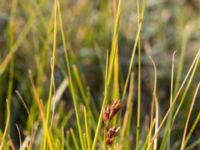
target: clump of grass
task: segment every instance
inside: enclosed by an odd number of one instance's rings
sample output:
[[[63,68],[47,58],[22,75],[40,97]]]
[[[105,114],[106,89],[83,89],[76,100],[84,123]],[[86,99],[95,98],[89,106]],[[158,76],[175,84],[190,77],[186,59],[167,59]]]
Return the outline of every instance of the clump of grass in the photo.
[[[160,105],[161,101],[159,97],[158,78],[158,68],[150,53],[145,53],[144,57],[148,56],[153,68],[153,83],[150,101],[144,102],[142,98],[143,93],[142,89],[143,63],[143,41],[141,33],[143,23],[145,19],[146,0],[136,2],[137,20],[137,31],[134,39],[133,46],[126,76],[120,76],[121,72],[119,46],[120,24],[124,1],[120,0],[117,1],[113,0],[113,28],[111,50],[103,54],[106,59],[99,59],[103,69],[103,92],[99,91],[100,98],[94,97],[89,88],[77,56],[70,45],[70,35],[67,33],[63,8],[65,3],[62,1],[56,0],[52,3],[44,0],[38,3],[26,1],[26,5],[16,0],[12,1],[8,30],[9,34],[8,50],[4,59],[0,61],[0,79],[3,83],[8,85],[7,90],[0,86],[0,93],[1,101],[6,101],[6,111],[1,110],[0,117],[3,117],[0,132],[0,149],[40,149],[44,150],[63,149],[89,150],[104,149],[134,149],[138,150],[177,149],[193,149],[200,144],[199,136],[196,141],[190,143],[190,139],[200,120],[200,111],[194,118],[193,124],[190,120],[195,105],[200,85],[199,78],[193,93],[191,89],[192,84],[197,76],[200,57],[200,50],[198,50],[185,76],[182,72],[184,68],[183,61],[188,37],[183,41],[181,51],[181,57],[176,72],[175,68],[176,64],[175,52],[172,57],[171,74],[171,80],[167,108]],[[20,50],[20,46],[28,48],[26,38],[33,37],[34,41],[30,44],[41,51],[34,53],[30,52],[36,63],[36,68],[33,63],[27,68],[31,68],[28,73],[28,79],[22,78],[18,84],[22,85],[23,89],[17,89],[15,80],[21,77],[22,71],[19,75],[15,75],[18,71],[14,65],[20,60],[15,60],[16,55]],[[15,101],[16,97],[20,99],[26,111],[27,119],[21,118],[26,121],[21,124],[17,123],[12,124],[15,120],[13,113],[16,104]],[[14,25],[16,12],[22,9],[27,15],[27,21],[22,31],[16,38]],[[181,124],[184,124],[184,128],[180,130],[181,134],[177,137],[173,137],[174,129],[178,116],[183,113],[186,114]],[[148,121],[142,121],[143,117],[146,115],[142,103],[150,103]],[[187,103],[191,106],[187,110],[183,106],[190,91],[193,99]],[[49,14],[44,15],[42,9],[47,4],[52,8]],[[14,127],[19,135],[15,138],[12,133]],[[57,73],[61,70],[63,79],[57,78]],[[137,104],[135,108],[133,99],[137,99]],[[64,57],[58,57],[58,52],[62,53]],[[58,79],[62,80],[57,89]],[[65,105],[61,100],[63,95],[65,100]],[[101,2],[101,7],[107,2]],[[134,67],[134,63],[137,63],[137,68]],[[16,95],[11,92],[16,90]],[[65,59],[64,63],[59,61]],[[84,7],[84,2],[80,5]],[[44,80],[49,84],[44,84]],[[38,19],[42,21],[37,23]],[[9,74],[8,79],[5,77]],[[70,29],[70,25],[66,26]],[[125,107],[121,106],[125,103]]]

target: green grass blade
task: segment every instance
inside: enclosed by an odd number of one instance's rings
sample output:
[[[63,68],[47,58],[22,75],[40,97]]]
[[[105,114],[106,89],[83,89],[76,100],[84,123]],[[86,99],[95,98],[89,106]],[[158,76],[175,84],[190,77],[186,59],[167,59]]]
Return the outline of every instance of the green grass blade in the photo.
[[[81,144],[82,149],[84,149],[83,139],[82,134],[82,129],[79,117],[78,108],[77,101],[75,93],[74,85],[73,84],[71,70],[70,65],[68,52],[66,48],[67,48],[66,46],[63,26],[61,12],[59,2],[56,0],[58,9],[58,14],[60,26],[62,39],[63,44],[64,48],[65,55],[67,67],[69,82],[69,86],[71,93],[74,106],[76,118],[78,128],[79,136]]]
[[[85,106],[84,109],[84,120],[85,124],[86,138],[88,150],[90,150],[90,148],[91,144],[90,146],[91,141],[90,137],[91,137],[89,133],[88,125],[87,114]]]
[[[139,25],[137,30],[136,37],[134,42],[133,51],[132,49],[131,59],[129,65],[128,73],[126,78],[125,83],[123,90],[122,96],[122,100],[124,100],[126,93],[128,85],[128,83],[130,76],[133,66],[134,58],[135,54],[139,39],[142,26],[142,21],[144,16],[144,12],[146,3],[146,0],[144,0],[142,5],[141,18],[139,18]]]
[[[185,144],[186,146],[191,136],[197,125],[200,120],[200,112],[199,112],[190,130],[187,136],[185,142]]]
[[[57,30],[57,5],[55,0],[54,7],[54,35],[53,46],[52,55],[51,70],[51,76],[50,80],[49,95],[47,105],[46,119],[47,127],[49,123],[49,121],[51,108],[52,94],[53,90],[54,74],[55,62],[56,48],[57,36],[56,38]],[[43,150],[46,150],[46,139],[47,137],[46,132],[48,131],[45,131],[44,136]]]
[[[186,135],[189,122],[190,118],[194,105],[196,99],[200,86],[200,81],[197,86],[192,100],[190,108],[188,114],[185,126],[183,134],[182,142],[181,146],[181,150],[184,150],[185,146],[185,139]]]
[[[74,129],[70,128],[70,133],[71,133],[74,144],[76,150],[80,150],[79,149],[78,143],[73,130]]]

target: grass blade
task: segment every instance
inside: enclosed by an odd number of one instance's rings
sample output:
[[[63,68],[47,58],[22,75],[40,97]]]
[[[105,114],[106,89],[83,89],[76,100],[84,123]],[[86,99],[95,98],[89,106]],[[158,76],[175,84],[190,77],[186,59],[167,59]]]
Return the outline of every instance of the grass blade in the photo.
[[[193,109],[197,94],[200,86],[200,82],[199,82],[196,88],[193,98],[190,108],[188,114],[185,126],[182,140],[181,149],[182,150],[184,149],[185,145],[185,139],[188,126],[190,117]]]
[[[67,48],[66,46],[64,33],[62,19],[60,7],[59,2],[56,0],[58,9],[58,14],[60,26],[62,39],[63,44],[64,48],[65,55],[67,67],[69,82],[69,86],[71,93],[73,101],[75,112],[76,118],[78,129],[81,145],[82,149],[84,149],[83,139],[82,134],[82,128],[80,122],[78,110],[77,100],[75,95],[75,91],[73,83],[72,78],[71,70],[69,60],[69,56],[66,48]]]

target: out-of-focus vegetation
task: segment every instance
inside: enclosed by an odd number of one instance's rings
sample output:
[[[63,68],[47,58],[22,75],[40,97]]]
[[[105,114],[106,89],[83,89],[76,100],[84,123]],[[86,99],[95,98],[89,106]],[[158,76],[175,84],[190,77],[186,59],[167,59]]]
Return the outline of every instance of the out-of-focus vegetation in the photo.
[[[199,92],[200,74],[199,60],[200,56],[200,0],[129,0],[100,0],[96,1],[86,0],[0,0],[0,149],[92,149],[162,149],[200,149],[200,139],[200,96]],[[117,99],[121,101],[122,108],[108,125],[103,123],[102,118],[106,107]],[[109,127],[120,127],[112,145],[106,145],[106,133]]]

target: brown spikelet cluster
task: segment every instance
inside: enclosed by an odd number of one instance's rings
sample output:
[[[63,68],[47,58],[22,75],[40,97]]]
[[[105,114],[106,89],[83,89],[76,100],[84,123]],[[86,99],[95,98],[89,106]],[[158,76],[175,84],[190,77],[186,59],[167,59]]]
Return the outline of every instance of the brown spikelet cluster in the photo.
[[[111,128],[110,128],[107,133],[106,136],[106,143],[107,145],[111,145],[113,142],[116,135],[118,134],[120,127],[117,128],[115,127]]]
[[[113,142],[115,138],[119,131],[120,127],[116,128],[118,127],[111,127],[109,128],[110,123],[112,118],[118,113],[121,108],[121,104],[119,100],[115,100],[112,105],[110,105],[106,106],[103,114],[103,120],[106,126],[106,133],[105,137],[106,143],[107,145],[111,145]]]
[[[103,116],[103,120],[105,124],[112,119],[115,114],[121,109],[121,104],[119,100],[115,100],[113,104],[111,105],[109,105],[105,108]]]

